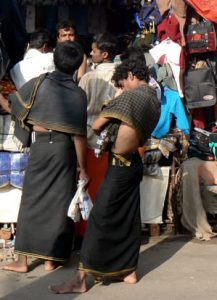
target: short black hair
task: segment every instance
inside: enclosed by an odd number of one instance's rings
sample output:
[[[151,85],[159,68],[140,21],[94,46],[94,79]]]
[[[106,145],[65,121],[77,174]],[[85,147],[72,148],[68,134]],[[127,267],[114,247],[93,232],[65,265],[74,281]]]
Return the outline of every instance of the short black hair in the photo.
[[[34,49],[38,49],[42,48],[45,43],[48,47],[53,47],[53,39],[52,35],[48,30],[44,29],[39,29],[34,32],[30,34],[29,43],[29,47]]]
[[[100,33],[102,34],[98,34],[93,38],[93,42],[96,43],[97,48],[102,52],[107,52],[110,60],[112,61],[118,53],[118,42],[117,38],[113,35],[109,33]]]
[[[138,61],[132,60],[125,60],[120,64],[116,66],[115,71],[112,77],[112,81],[113,81],[116,87],[120,87],[119,81],[123,80],[128,78],[128,73],[130,72],[140,80],[145,80],[147,83],[149,80],[149,70],[144,61],[136,60]]]
[[[144,62],[146,65],[146,61],[143,49],[140,47],[136,47],[132,46],[132,47],[127,48],[120,56],[121,61],[130,60],[135,61],[139,60]]]
[[[57,69],[62,72],[64,73],[73,75],[76,70],[78,69],[81,64],[83,60],[84,53],[81,46],[76,42],[72,41],[64,41],[66,42],[58,43],[57,45],[54,52],[54,63]]]
[[[77,35],[77,29],[75,24],[72,20],[68,20],[67,19],[60,21],[56,26],[56,35],[58,38],[59,34],[59,30],[62,29],[66,30],[67,31],[71,29],[74,29],[75,34]]]

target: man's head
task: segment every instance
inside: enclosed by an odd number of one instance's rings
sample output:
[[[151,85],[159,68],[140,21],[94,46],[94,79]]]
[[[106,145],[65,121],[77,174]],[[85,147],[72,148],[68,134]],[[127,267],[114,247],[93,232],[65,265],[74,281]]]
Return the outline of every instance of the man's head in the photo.
[[[93,41],[92,45],[92,49],[91,53],[92,59],[94,63],[111,62],[113,61],[117,53],[118,49],[118,42],[116,38],[112,35],[108,33],[102,33],[104,34],[100,34],[96,35]]]
[[[149,78],[149,71],[146,65],[145,61],[135,60],[126,60],[121,63],[121,64],[117,66],[113,75],[112,80],[114,82],[115,86],[123,89],[124,91],[136,88],[142,83],[148,82]]]
[[[70,20],[63,20],[57,24],[56,29],[57,42],[71,41],[75,41],[77,37],[77,32],[75,24]]]
[[[29,43],[29,48],[38,50],[45,53],[51,51],[51,50],[53,47],[53,41],[51,33],[47,30],[38,30],[32,33],[31,32]]]
[[[146,63],[144,52],[141,47],[130,47],[128,48],[122,53],[120,57],[121,59],[121,61],[131,60],[132,61],[138,61],[138,60],[142,61]]]
[[[66,41],[67,42],[58,43],[55,49],[54,54],[54,63],[57,69],[62,72],[68,74],[73,75],[76,70],[78,69],[81,64],[83,60],[83,56],[84,54],[82,49],[80,45],[76,42]]]

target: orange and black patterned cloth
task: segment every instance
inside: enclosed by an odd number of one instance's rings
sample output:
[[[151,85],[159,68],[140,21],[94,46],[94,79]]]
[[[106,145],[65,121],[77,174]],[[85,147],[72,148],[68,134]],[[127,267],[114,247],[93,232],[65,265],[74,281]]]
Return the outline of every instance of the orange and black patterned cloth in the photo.
[[[8,95],[9,94],[13,92],[16,91],[16,87],[15,86],[12,82],[8,77],[4,77],[1,81],[0,79],[0,92],[6,99]]]
[[[15,86],[10,79],[6,76],[1,80],[0,81],[0,93],[7,99],[9,94],[15,91],[16,91],[16,87]],[[0,115],[2,114],[6,114],[1,107],[0,105]]]

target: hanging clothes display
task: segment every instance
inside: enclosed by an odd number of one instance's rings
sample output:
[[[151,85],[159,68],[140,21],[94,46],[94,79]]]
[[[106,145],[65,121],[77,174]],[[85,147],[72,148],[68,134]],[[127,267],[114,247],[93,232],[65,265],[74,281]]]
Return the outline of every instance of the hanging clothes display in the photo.
[[[156,63],[161,64],[168,63],[170,66],[172,70],[177,86],[180,97],[184,97],[180,82],[180,56],[182,49],[182,48],[179,44],[174,42],[170,39],[166,39],[161,42],[161,43],[157,45],[149,51]]]
[[[165,15],[166,12],[171,10],[176,16],[178,20],[179,25],[179,29],[182,38],[181,41],[182,46],[184,46],[185,45],[184,28],[186,21],[187,10],[187,6],[184,0],[156,0],[160,12],[162,16]]]

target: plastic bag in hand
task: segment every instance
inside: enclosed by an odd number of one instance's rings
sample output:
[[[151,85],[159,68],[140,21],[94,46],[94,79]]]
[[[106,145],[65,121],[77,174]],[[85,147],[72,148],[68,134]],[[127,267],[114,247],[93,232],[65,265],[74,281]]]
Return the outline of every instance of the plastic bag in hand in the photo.
[[[92,200],[91,199],[89,195],[85,189],[85,187],[87,183],[85,180],[80,180],[78,181],[77,190],[70,204],[67,215],[75,222],[81,221],[80,220],[80,216],[81,216],[83,220],[87,220],[89,216],[91,210],[93,206]]]

